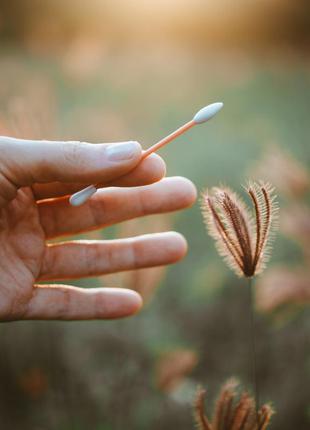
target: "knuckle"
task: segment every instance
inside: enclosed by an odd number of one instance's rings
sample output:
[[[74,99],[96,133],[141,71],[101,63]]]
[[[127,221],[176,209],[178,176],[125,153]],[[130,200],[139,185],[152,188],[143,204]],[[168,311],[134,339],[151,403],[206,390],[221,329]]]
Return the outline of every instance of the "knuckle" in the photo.
[[[70,314],[71,309],[71,293],[69,289],[67,288],[60,288],[59,286],[59,296],[60,294],[59,306],[57,310],[55,311],[56,313],[57,318],[64,319]]]
[[[48,276],[53,273],[55,267],[57,267],[57,250],[55,253],[55,246],[57,245],[49,244],[45,248],[41,266],[40,270],[39,279],[40,280],[48,279]]]
[[[145,199],[145,195],[141,192],[138,191],[136,195],[135,194],[135,199],[134,204],[135,202],[135,207],[140,216],[144,216],[149,214],[149,210],[147,204],[147,200]]]
[[[138,240],[134,239],[133,239],[130,247],[129,248],[130,261],[130,265],[133,270],[139,269],[140,267],[139,261],[140,259],[139,258],[141,254],[141,246]]]
[[[63,153],[64,159],[66,163],[74,166],[80,168],[85,166],[85,145],[87,144],[77,141],[69,141],[64,144],[62,148],[63,148]]]

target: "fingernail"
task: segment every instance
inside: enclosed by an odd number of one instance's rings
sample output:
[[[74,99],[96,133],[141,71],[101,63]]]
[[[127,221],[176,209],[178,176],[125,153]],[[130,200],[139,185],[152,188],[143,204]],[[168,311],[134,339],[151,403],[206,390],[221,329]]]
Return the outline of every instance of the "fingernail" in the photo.
[[[107,157],[109,161],[122,161],[129,160],[135,157],[140,151],[141,153],[141,148],[138,142],[132,141],[128,142],[120,143],[109,145],[106,150]]]

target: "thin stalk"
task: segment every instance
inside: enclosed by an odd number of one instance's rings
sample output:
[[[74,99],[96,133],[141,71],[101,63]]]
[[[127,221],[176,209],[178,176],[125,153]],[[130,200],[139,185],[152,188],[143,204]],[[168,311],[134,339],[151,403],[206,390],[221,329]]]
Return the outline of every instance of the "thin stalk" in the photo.
[[[256,351],[256,337],[255,324],[254,301],[253,280],[252,277],[248,279],[248,290],[249,308],[250,330],[250,343],[249,341],[252,366],[252,379],[254,391],[255,399],[256,417],[258,421],[258,413],[260,401],[259,398],[259,392],[257,372]]]

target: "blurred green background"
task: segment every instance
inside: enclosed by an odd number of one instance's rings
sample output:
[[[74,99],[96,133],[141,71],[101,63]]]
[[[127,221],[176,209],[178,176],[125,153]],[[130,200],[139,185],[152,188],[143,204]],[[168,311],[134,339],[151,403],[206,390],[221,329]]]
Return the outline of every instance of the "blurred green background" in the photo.
[[[310,367],[309,264],[309,167],[310,25],[310,6],[307,0],[222,1],[182,0],[77,1],[2,0],[0,4],[0,133],[22,137],[106,142],[135,139],[147,147],[185,122],[201,107],[214,101],[224,101],[225,109],[206,126],[196,128],[162,151],[169,174],[189,177],[199,190],[224,183],[241,192],[246,178],[271,177],[277,188],[285,222],[276,241],[271,264],[259,281],[263,292],[270,273],[288,271],[293,276],[281,298],[274,305],[272,291],[281,295],[282,284],[275,274],[257,315],[258,371],[262,400],[272,402],[277,412],[270,427],[275,430],[310,429]],[[183,213],[141,220],[85,236],[108,238],[168,229],[180,231],[188,239],[189,251],[185,260],[166,271],[159,269],[79,281],[73,284],[87,287],[111,285],[135,287],[146,298],[146,305],[140,314],[128,320],[103,322],[17,322],[0,325],[0,414],[1,430],[92,430],[193,429],[191,404],[197,384],[207,386],[207,410],[211,412],[216,392],[228,377],[237,376],[248,391],[252,387],[245,283],[228,270],[218,256],[202,222],[199,204]],[[295,213],[304,215],[303,225]],[[276,152],[272,159],[270,147]]]

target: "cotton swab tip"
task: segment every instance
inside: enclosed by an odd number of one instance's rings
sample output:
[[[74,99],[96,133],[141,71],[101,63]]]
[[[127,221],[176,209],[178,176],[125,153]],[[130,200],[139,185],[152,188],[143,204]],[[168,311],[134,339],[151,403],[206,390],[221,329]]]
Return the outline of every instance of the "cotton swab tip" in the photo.
[[[92,195],[96,193],[97,189],[94,185],[90,185],[84,189],[74,194],[70,197],[69,201],[72,206],[79,206],[86,202]]]
[[[223,102],[217,102],[206,106],[197,112],[193,118],[193,120],[196,124],[200,124],[205,122],[212,118],[214,116],[221,110],[223,106]]]

